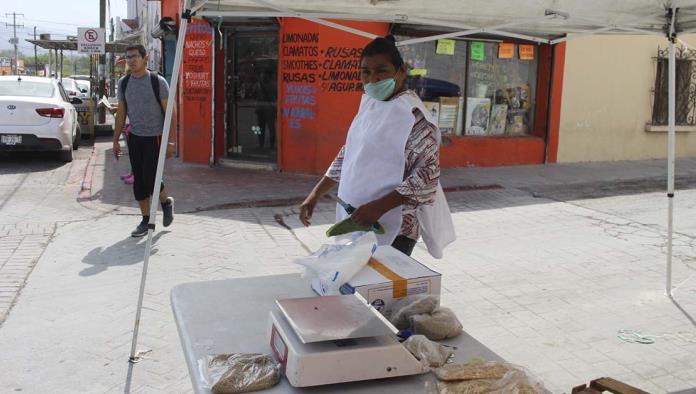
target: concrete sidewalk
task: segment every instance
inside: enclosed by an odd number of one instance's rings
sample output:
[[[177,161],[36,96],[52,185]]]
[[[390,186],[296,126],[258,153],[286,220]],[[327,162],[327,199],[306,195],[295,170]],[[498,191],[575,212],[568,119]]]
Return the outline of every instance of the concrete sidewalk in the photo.
[[[452,308],[460,318],[465,330],[510,362],[525,366],[541,378],[552,393],[570,392],[571,387],[601,376],[611,376],[650,392],[674,392],[696,387],[696,264],[696,167],[696,160],[679,160],[676,166],[680,189],[675,200],[674,284],[680,284],[673,300],[664,296],[666,222],[665,161],[652,161],[444,170],[443,178],[459,238],[441,261],[432,259],[419,242],[413,256],[443,274],[442,304]],[[327,241],[324,232],[334,219],[333,202],[320,203],[310,228],[299,225],[295,204],[311,189],[317,177],[190,165],[174,162],[167,170],[167,187],[177,199],[177,216],[173,226],[156,231],[141,324],[139,348],[152,350],[129,376],[127,361],[145,241],[128,237],[138,218],[129,189],[117,177],[128,170],[125,161],[113,162],[109,144],[97,143],[79,201],[93,210],[113,213],[59,227],[5,323],[0,328],[0,392],[174,393],[192,391],[169,303],[169,291],[175,284],[190,281],[300,272],[291,259],[305,255]],[[648,345],[627,342],[617,336],[622,328],[653,336],[655,343]]]
[[[666,190],[667,169],[665,160],[611,162],[464,168],[442,170],[441,182],[446,191],[458,191],[477,190],[500,187],[521,189],[534,193],[558,193],[561,189],[573,194],[584,190],[587,197],[596,197],[602,194],[631,194],[636,190],[645,191],[647,185],[653,191]],[[166,161],[164,180],[168,191],[178,199],[178,211],[184,213],[247,207],[284,206],[299,204],[321,176],[258,170],[254,170],[186,164],[177,159]],[[119,161],[114,159],[109,140],[105,139],[97,143],[87,171],[96,175],[87,177],[80,200],[93,208],[137,213],[126,207],[136,208],[130,187],[125,187],[118,179],[120,175],[128,173],[130,167],[126,155]],[[696,185],[696,159],[679,159],[675,171],[678,189]]]

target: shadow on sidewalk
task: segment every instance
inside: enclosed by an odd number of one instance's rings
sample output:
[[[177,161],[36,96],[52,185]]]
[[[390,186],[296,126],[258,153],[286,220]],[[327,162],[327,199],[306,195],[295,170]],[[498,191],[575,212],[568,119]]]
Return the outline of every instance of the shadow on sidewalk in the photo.
[[[682,306],[675,298],[671,297],[670,296],[670,300],[679,310],[690,322],[695,328],[696,326],[696,321]]]
[[[80,276],[89,276],[98,274],[105,271],[110,267],[132,265],[142,262],[144,254],[147,237],[135,238],[129,237],[105,248],[99,247],[93,249],[83,258],[82,262],[91,266],[84,269],[80,272]],[[152,247],[151,256],[157,253],[156,243],[162,235],[169,233],[169,231],[161,231],[154,235],[152,241]]]

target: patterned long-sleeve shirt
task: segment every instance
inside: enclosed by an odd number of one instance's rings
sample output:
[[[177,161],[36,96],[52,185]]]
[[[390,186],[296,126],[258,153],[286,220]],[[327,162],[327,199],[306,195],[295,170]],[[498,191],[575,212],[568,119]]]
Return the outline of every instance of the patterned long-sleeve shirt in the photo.
[[[439,153],[439,132],[436,127],[427,121],[424,115],[418,108],[414,108],[412,112],[415,118],[415,122],[407,140],[405,150],[405,158],[406,158],[403,181],[395,190],[407,199],[402,206],[402,222],[400,234],[414,240],[419,240],[419,225],[416,213],[418,206],[422,204],[432,204],[440,176]],[[329,178],[340,183],[342,165],[345,152],[345,146],[343,146],[325,174]],[[409,94],[416,95],[413,91],[407,90],[398,95]]]

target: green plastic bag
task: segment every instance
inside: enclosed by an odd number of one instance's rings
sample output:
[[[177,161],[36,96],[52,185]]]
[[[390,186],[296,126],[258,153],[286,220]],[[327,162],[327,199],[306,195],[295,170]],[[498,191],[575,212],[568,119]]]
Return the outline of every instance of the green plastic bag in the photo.
[[[359,225],[353,221],[351,217],[347,218],[334,224],[326,231],[326,235],[329,237],[360,231],[366,232],[367,231],[372,231],[378,234],[384,234],[385,231],[382,225],[378,223],[368,226]]]

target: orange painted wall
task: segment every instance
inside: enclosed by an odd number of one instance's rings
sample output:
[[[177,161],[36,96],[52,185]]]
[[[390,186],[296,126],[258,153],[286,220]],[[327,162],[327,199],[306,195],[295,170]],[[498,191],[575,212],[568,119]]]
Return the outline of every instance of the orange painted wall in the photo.
[[[225,108],[226,110],[225,102],[226,98],[225,91],[225,49],[219,45],[220,36],[216,36],[214,41],[215,61],[215,79],[214,83],[215,95],[215,148],[216,162],[219,158],[224,157],[225,151]]]
[[[212,61],[212,27],[206,22],[201,20],[193,19],[188,26],[184,47],[184,56],[180,75],[179,116],[179,153],[183,161],[188,162],[206,164],[209,160],[211,151],[212,105],[212,75],[211,71]]]
[[[366,38],[297,18],[284,18],[281,22],[279,47],[279,106],[278,117],[280,125],[280,168],[285,171],[313,173],[324,173],[344,143],[348,129],[357,111],[362,93],[359,74],[359,59],[362,48],[370,41]],[[384,23],[335,21],[344,25],[380,35],[386,34],[388,26]],[[328,78],[333,76],[339,78],[332,80]],[[332,76],[331,72],[341,74]]]
[[[181,8],[184,4],[179,0],[161,0],[161,13],[162,17],[171,17],[175,21],[176,21],[178,26],[179,20],[179,15]]]
[[[444,143],[441,149],[440,162],[442,168],[464,167],[471,166],[493,166],[523,164],[537,164],[542,163],[544,148],[544,139],[537,137],[464,137],[452,139],[449,143]]]
[[[556,44],[554,48],[552,81],[550,107],[549,112],[549,134],[547,160],[548,163],[556,163],[557,159],[559,140],[559,135],[563,82],[566,44],[566,43],[562,43]]]

